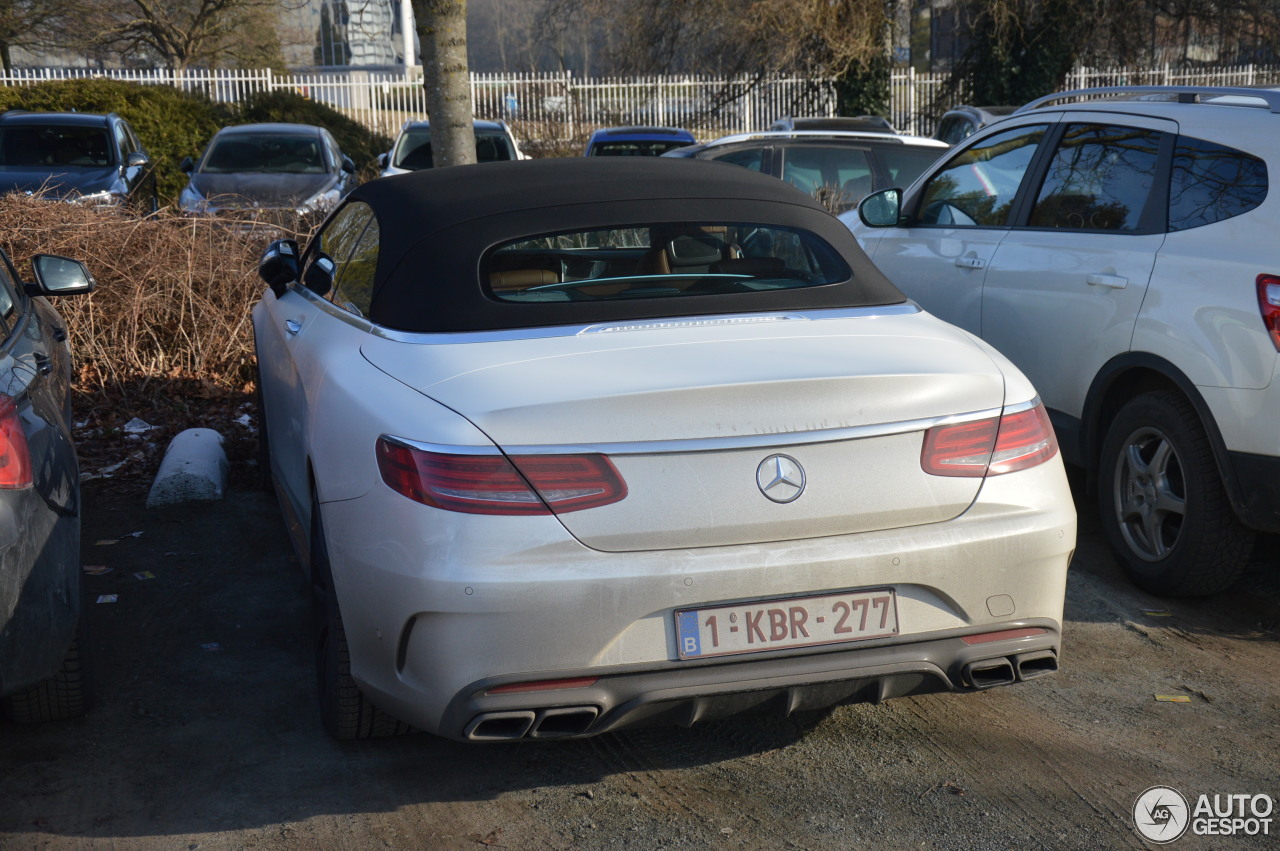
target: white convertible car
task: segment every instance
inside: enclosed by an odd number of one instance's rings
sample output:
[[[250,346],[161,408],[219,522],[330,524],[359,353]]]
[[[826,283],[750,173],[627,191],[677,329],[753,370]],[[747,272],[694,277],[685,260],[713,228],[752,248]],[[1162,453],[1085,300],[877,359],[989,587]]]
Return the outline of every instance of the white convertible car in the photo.
[[[754,711],[788,712],[930,692],[975,690],[1032,679],[1058,668],[1066,570],[1075,542],[1075,514],[1052,430],[1031,384],[989,345],[921,311],[875,270],[842,223],[783,181],[719,164],[685,160],[567,158],[455,167],[372,181],[351,193],[302,253],[287,240],[270,245],[260,269],[269,286],[253,313],[268,464],[313,594],[321,714],[330,733],[347,739],[416,728],[471,742],[585,736],[641,723],[692,724],[704,718]]]

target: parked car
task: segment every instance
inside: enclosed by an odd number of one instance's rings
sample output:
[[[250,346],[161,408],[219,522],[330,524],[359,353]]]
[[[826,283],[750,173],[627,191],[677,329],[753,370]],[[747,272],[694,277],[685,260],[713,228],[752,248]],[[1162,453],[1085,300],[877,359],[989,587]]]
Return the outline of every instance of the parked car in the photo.
[[[785,116],[776,120],[769,128],[770,131],[830,131],[834,130],[891,133],[898,132],[885,117],[872,115],[857,116],[797,117]]]
[[[18,191],[102,207],[127,207],[142,213],[154,213],[159,207],[153,163],[131,125],[117,114],[35,112],[8,110],[0,114],[0,192]]]
[[[755,709],[783,712],[935,691],[968,691],[1033,678],[1057,669],[1066,567],[1075,539],[1075,510],[1047,421],[1032,386],[992,348],[917,309],[874,269],[847,230],[819,204],[779,181],[742,170],[657,157],[612,162],[582,156],[427,171],[357,187],[301,254],[287,241],[272,243],[259,270],[270,287],[252,311],[269,465],[312,590],[321,715],[340,739],[412,727],[464,741],[586,736],[639,723],[679,723]]]
[[[835,212],[851,209],[870,191],[907,185],[946,150],[946,144],[928,138],[879,132],[825,131],[781,131],[733,135],[668,152],[664,156],[694,158],[730,163],[777,177],[822,200]]]
[[[405,122],[390,152],[379,155],[379,163],[382,177],[430,168],[433,164],[429,120]],[[524,159],[512,132],[505,121],[473,120],[473,128],[476,139],[476,160],[480,163]]]
[[[1008,116],[1016,110],[1016,106],[979,106],[960,105],[945,112],[939,121],[935,134],[936,138],[950,145],[954,145],[967,138],[979,130]]]
[[[1270,175],[1280,174],[1280,155],[1272,141],[1280,123],[1280,92],[1249,89],[1140,87],[1091,89],[1043,98],[978,134],[919,178],[900,198],[894,191],[870,196],[847,221],[880,268],[926,310],[982,336],[1025,370],[1046,401],[1066,459],[1089,470],[1105,531],[1135,583],[1156,594],[1211,594],[1234,582],[1250,559],[1256,532],[1280,533],[1280,384],[1275,379],[1280,347],[1280,266],[1270,241],[1280,201],[1269,189]]]
[[[354,162],[342,152],[334,136],[324,127],[292,123],[263,123],[224,127],[217,132],[197,161],[186,157],[179,167],[190,177],[180,196],[180,208],[189,214],[254,213],[265,211],[285,211],[318,218],[330,212],[356,183]]]
[[[23,284],[6,254],[0,252],[0,376],[0,551],[0,712],[9,719],[26,722],[59,720],[83,714],[88,700],[87,672],[79,628],[81,616],[80,505],[79,471],[73,442],[70,403],[71,361],[65,324],[46,298],[90,292],[94,279],[79,262],[47,254],[33,257],[34,282]]]
[[[675,148],[694,144],[696,140],[692,133],[684,129],[672,127],[629,126],[602,128],[594,131],[588,141],[584,152],[584,156],[657,156]]]

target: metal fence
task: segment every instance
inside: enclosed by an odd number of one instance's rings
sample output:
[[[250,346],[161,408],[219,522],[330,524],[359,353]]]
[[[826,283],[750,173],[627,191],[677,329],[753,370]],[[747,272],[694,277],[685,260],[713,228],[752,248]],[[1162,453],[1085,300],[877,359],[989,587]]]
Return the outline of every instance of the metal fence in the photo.
[[[837,102],[835,83],[831,79],[765,78],[719,78],[707,76],[585,77],[565,73],[471,74],[471,86],[475,117],[510,121],[521,139],[536,146],[577,142],[597,127],[625,124],[683,125],[702,138],[767,128],[775,119],[787,115],[834,116]],[[56,79],[103,77],[146,84],[161,84],[202,93],[216,102],[238,102],[254,92],[290,90],[331,106],[373,130],[393,136],[404,121],[427,115],[421,67],[386,71],[338,69],[296,74],[278,74],[268,70],[146,70],[34,69],[0,77],[0,85],[26,85]],[[1068,76],[1065,88],[1111,85],[1192,84],[1246,86],[1280,82],[1280,67],[1255,65],[1209,68],[1179,68],[1166,65],[1158,68],[1099,69],[1079,67]],[[912,68],[891,73],[889,120],[902,132],[930,135],[939,114],[965,95],[948,91],[944,74],[917,74]]]

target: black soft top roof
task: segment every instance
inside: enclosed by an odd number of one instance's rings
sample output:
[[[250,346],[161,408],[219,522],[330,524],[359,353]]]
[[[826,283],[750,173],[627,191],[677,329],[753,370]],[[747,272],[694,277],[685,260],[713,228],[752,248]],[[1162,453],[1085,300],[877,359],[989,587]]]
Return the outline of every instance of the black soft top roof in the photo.
[[[728,164],[683,159],[582,157],[500,162],[426,170],[374,180],[355,189],[344,203],[366,202],[376,213],[381,237],[369,318],[380,325],[410,331],[471,331],[750,311],[869,306],[904,302],[905,298],[869,261],[848,229],[811,198],[780,180]],[[716,223],[738,222],[799,228],[817,234],[846,259],[854,274],[848,281],[796,290],[602,302],[515,304],[490,297],[482,283],[481,261],[493,247],[522,238],[590,228],[697,222]]]

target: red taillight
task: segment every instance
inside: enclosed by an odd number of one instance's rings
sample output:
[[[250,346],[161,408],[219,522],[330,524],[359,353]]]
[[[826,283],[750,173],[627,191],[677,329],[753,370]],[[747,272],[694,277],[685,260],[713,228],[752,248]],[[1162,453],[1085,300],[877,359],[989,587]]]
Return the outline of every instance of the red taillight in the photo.
[[[1280,352],[1280,276],[1267,274],[1257,276],[1256,280],[1258,299],[1262,317],[1265,326],[1276,349]]]
[[[12,398],[0,395],[0,488],[9,489],[18,489],[32,486],[32,472],[29,448],[15,402]]]
[[[460,455],[441,453],[408,446],[384,437],[377,442],[377,459],[383,481],[396,492],[426,505],[464,513],[510,515],[563,513],[606,505],[623,499],[627,493],[625,484],[609,459],[599,454],[506,456],[502,455]]]
[[[926,432],[921,457],[922,470],[933,475],[959,477],[977,477],[1009,473],[1035,466],[1053,457],[1058,448],[1052,427],[1043,406],[1038,403],[1032,408],[994,418],[936,427]]]

